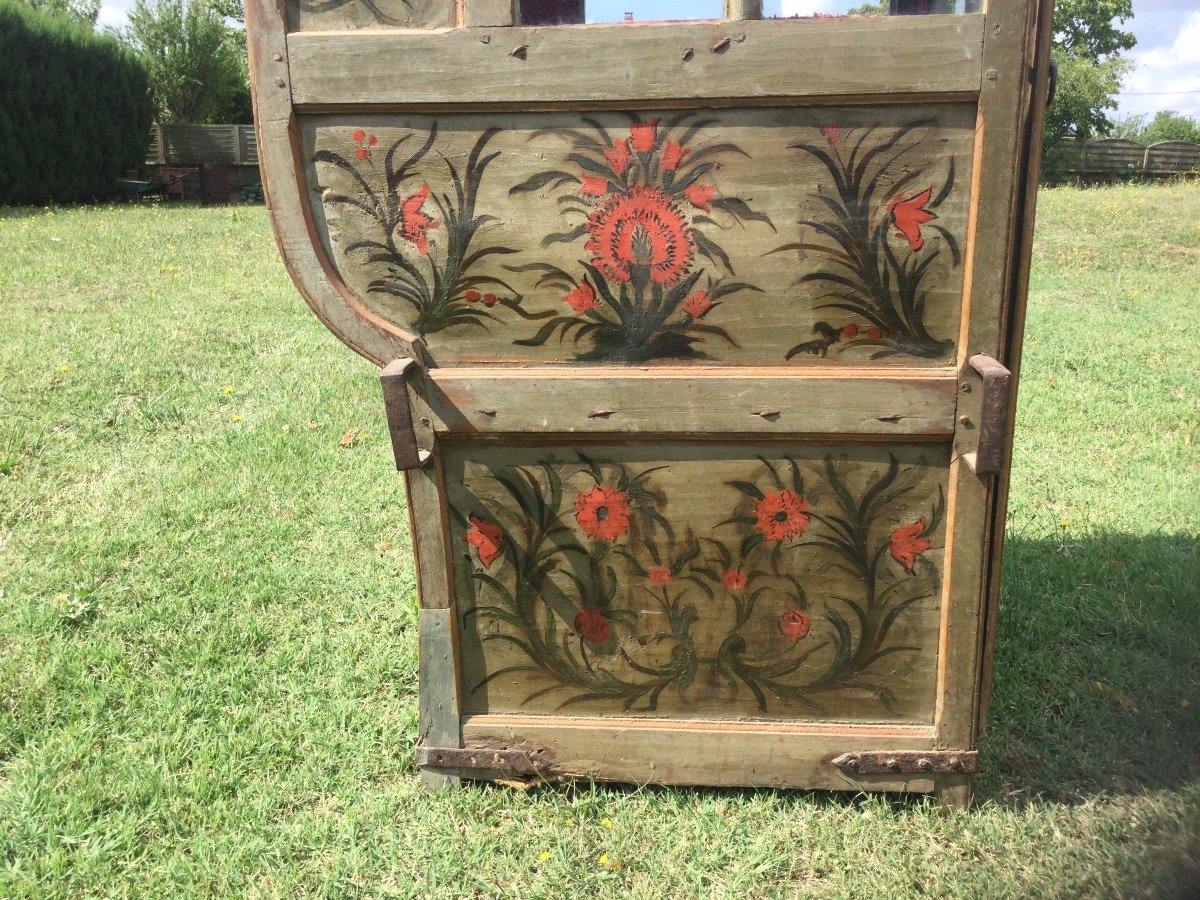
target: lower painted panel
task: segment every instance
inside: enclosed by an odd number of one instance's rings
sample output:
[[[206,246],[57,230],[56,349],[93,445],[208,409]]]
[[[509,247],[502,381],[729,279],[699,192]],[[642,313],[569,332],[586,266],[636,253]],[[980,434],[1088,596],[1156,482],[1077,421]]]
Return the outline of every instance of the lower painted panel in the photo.
[[[444,445],[463,714],[627,716],[674,721],[932,724],[936,683],[948,449],[942,444],[828,446],[802,442],[729,445],[686,443],[593,444],[565,448],[508,446],[474,441]]]

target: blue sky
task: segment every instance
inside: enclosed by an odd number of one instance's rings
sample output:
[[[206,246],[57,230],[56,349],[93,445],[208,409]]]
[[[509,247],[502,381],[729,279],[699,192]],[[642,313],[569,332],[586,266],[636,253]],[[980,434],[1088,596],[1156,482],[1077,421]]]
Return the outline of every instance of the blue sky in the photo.
[[[1152,114],[1161,109],[1173,109],[1200,119],[1200,0],[1133,0],[1134,20],[1125,24],[1138,36],[1138,45],[1130,55],[1138,66],[1124,86],[1119,115]],[[634,13],[635,20],[720,17],[723,0],[587,0],[588,18],[592,21],[618,21],[628,11]],[[859,0],[764,0],[767,15],[806,15],[816,12],[842,13]],[[102,0],[100,24],[122,28],[134,0]]]

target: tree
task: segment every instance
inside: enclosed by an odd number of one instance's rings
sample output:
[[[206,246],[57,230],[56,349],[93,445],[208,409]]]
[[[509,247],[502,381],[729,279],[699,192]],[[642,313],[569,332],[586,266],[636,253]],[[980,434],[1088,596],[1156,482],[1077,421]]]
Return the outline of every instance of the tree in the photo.
[[[888,15],[890,6],[889,0],[870,0],[852,8],[847,11],[847,15],[860,15],[869,16]]]
[[[1164,141],[1184,141],[1200,144],[1200,123],[1195,119],[1184,116],[1173,110],[1165,110],[1157,113],[1155,117],[1145,129],[1138,139],[1147,145]]]
[[[94,27],[100,10],[100,0],[20,0],[23,4],[37,10],[61,15],[77,23],[84,24],[90,27]]]
[[[1085,140],[1097,134],[1108,134],[1114,124],[1107,114],[1118,106],[1115,97],[1132,64],[1121,56],[1122,51],[1130,49],[1136,44],[1136,36],[1117,27],[1133,17],[1132,0],[1056,0],[1052,57],[1058,66],[1058,88],[1055,102],[1047,111],[1044,141],[1047,148],[1051,147],[1064,135],[1071,134]]]
[[[234,30],[227,26],[221,13],[209,0],[137,0],[129,16],[130,26],[123,36],[145,57],[150,74],[151,91],[155,101],[158,121],[165,123],[211,123],[248,121],[248,81],[245,58]]]

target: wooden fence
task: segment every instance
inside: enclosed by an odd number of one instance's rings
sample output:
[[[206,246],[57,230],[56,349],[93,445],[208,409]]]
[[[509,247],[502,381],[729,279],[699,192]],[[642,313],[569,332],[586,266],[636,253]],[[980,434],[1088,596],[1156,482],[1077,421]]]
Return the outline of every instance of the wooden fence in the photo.
[[[254,127],[250,125],[156,125],[151,130],[151,140],[145,163],[150,166],[189,166],[211,163],[240,166],[258,166],[258,157]]]
[[[1147,146],[1135,141],[1123,139],[1105,139],[1088,141],[1082,144],[1074,138],[1063,138],[1047,154],[1047,162],[1057,171],[1087,179],[1109,179],[1125,177],[1164,177],[1200,174],[1200,145],[1182,141],[1166,141]]]

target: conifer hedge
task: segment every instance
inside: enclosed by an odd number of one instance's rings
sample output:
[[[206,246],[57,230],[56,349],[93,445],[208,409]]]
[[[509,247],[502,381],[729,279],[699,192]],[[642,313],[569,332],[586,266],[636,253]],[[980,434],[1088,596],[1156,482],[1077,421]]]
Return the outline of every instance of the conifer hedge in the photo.
[[[146,70],[135,53],[115,38],[99,34],[60,15],[36,10],[10,0],[0,0],[0,205],[66,203],[112,196],[124,171],[143,167],[152,115]]]

